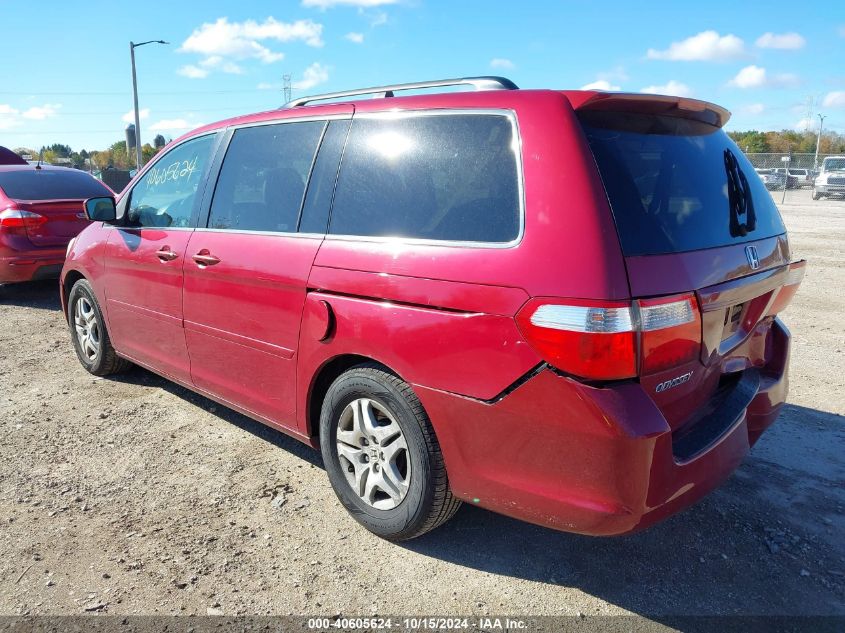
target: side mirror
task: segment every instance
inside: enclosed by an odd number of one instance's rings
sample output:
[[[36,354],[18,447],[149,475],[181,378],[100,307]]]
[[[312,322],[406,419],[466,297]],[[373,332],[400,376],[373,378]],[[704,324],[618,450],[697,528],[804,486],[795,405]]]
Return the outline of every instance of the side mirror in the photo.
[[[84,204],[85,214],[90,221],[95,221],[109,223],[115,223],[117,214],[116,209],[116,203],[114,197],[98,197],[87,199]]]

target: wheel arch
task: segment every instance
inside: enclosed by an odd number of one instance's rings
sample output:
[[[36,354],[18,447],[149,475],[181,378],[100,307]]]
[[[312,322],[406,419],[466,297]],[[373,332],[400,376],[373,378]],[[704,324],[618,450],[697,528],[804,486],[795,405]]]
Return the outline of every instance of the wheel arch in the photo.
[[[69,311],[68,301],[71,290],[78,281],[82,279],[87,279],[83,273],[76,269],[72,269],[67,272],[62,280],[61,289],[62,296],[61,296],[64,315],[66,320],[68,319]]]
[[[306,430],[307,434],[316,446],[319,441],[319,422],[323,401],[330,386],[338,377],[351,368],[366,364],[377,366],[400,379],[404,380],[400,374],[384,363],[374,358],[358,354],[348,353],[339,355],[329,359],[321,365],[312,378],[307,398],[306,419]]]

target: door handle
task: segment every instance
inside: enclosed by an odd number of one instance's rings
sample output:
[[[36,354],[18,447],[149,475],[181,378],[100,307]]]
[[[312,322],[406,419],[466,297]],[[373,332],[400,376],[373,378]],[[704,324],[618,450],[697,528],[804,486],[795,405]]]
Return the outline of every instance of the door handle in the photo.
[[[202,249],[191,257],[196,262],[198,266],[202,267],[211,266],[216,264],[220,262],[220,259],[213,255],[206,249]]]
[[[171,261],[177,258],[178,254],[171,250],[169,246],[164,246],[156,252],[156,256],[163,262]]]

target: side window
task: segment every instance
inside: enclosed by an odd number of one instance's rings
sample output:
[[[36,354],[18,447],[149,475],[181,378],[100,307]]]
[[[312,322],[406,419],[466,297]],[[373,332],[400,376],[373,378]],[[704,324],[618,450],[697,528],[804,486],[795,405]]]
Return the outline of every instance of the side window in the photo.
[[[329,214],[341,156],[351,120],[331,120],[321,143],[318,155],[315,162],[308,187],[299,225],[299,232],[322,234],[326,232]]]
[[[354,120],[343,158],[331,213],[330,234],[361,236],[391,236],[440,240],[500,243],[512,241],[518,236],[520,206],[517,161],[513,126],[507,116],[487,114],[450,114],[446,115],[419,115],[378,118],[363,117]]]
[[[325,120],[294,123],[282,123],[244,128],[235,131],[224,159],[213,198],[207,228],[261,231],[295,232],[306,184],[318,143],[326,124]]]
[[[197,193],[210,157],[215,135],[211,134],[182,143],[160,158],[144,175],[132,189],[127,214],[127,225],[137,227],[191,227],[194,208],[198,201]]]

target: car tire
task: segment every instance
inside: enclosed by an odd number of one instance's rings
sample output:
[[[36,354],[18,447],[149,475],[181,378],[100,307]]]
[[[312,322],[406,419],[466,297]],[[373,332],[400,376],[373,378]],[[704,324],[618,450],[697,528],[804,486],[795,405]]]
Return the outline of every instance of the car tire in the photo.
[[[409,385],[380,365],[374,363],[357,366],[340,375],[329,388],[323,401],[320,419],[320,444],[326,470],[337,497],[352,516],[368,530],[385,539],[400,541],[415,538],[443,524],[455,514],[462,503],[451,493],[442,453],[430,421],[418,398]]]
[[[131,367],[131,362],[118,356],[110,340],[100,307],[89,281],[82,279],[74,284],[68,296],[68,323],[75,351],[80,362],[89,373],[98,376],[104,376],[124,371]]]

